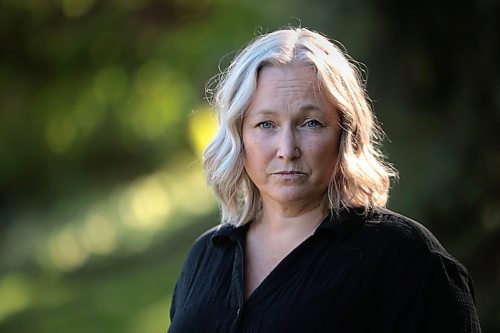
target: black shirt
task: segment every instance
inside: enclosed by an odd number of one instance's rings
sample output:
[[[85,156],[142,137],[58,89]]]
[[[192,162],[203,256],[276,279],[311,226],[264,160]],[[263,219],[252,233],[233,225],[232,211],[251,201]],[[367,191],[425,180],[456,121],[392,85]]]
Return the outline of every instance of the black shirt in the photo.
[[[175,289],[171,307],[171,320],[170,333],[189,332],[410,332],[481,332],[475,308],[472,282],[466,268],[444,250],[438,241],[426,228],[414,221],[385,209],[375,209],[365,216],[352,209],[327,217],[312,235],[286,256],[245,301],[244,296],[244,244],[248,224],[240,227],[222,225],[208,231],[197,240],[189,254]]]

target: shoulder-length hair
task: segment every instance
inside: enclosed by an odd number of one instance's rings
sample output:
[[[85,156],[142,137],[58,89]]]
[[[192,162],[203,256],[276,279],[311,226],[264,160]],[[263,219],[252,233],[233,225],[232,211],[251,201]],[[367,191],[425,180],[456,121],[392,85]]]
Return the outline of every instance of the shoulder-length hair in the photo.
[[[239,53],[224,72],[220,73],[213,100],[218,117],[218,130],[214,138],[204,151],[203,158],[203,165],[208,184],[213,190],[219,202],[221,211],[221,222],[242,225],[254,219],[261,209],[262,205],[259,191],[250,179],[244,168],[244,150],[242,136],[242,123],[245,112],[251,103],[256,89],[259,71],[262,67],[289,63],[293,61],[298,61],[315,69],[318,83],[325,95],[336,107],[339,113],[341,134],[338,159],[325,198],[329,209],[335,211],[350,207],[363,207],[366,213],[370,208],[386,206],[391,177],[397,177],[397,171],[389,164],[384,162],[384,156],[377,147],[381,140],[383,133],[377,123],[366,94],[360,71],[354,61],[337,46],[321,34],[302,28],[290,28],[259,36]]]

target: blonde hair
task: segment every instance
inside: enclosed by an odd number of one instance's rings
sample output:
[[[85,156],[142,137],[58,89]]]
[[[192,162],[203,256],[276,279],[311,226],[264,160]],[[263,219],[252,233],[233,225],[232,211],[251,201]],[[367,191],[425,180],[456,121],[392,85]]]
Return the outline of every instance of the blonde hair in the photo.
[[[354,61],[329,40],[320,34],[303,28],[288,28],[259,36],[238,54],[225,71],[220,74],[213,101],[218,117],[219,128],[214,138],[203,153],[203,164],[208,184],[213,190],[219,202],[221,211],[221,222],[239,225],[244,224],[254,219],[261,209],[261,199],[258,190],[244,170],[243,158],[242,125],[244,113],[251,103],[257,85],[258,73],[262,67],[289,63],[295,60],[315,68],[318,82],[326,96],[337,108],[340,118],[341,135],[338,160],[325,197],[329,209],[336,211],[348,207],[363,207],[366,213],[370,208],[386,206],[391,177],[397,177],[397,172],[391,165],[384,162],[384,156],[377,147],[382,138],[383,133],[377,123],[370,106],[359,70]]]

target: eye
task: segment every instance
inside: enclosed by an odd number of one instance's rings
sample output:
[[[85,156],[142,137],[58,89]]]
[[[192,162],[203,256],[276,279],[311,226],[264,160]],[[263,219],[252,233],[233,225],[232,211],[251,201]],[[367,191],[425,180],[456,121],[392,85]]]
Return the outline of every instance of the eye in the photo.
[[[303,124],[305,125],[303,126],[310,128],[316,128],[320,126],[321,125],[317,120],[311,119],[313,120],[309,120]]]
[[[273,124],[272,126],[271,122],[267,121],[262,121],[264,122],[260,122],[257,126],[262,129],[269,129],[273,128]]]

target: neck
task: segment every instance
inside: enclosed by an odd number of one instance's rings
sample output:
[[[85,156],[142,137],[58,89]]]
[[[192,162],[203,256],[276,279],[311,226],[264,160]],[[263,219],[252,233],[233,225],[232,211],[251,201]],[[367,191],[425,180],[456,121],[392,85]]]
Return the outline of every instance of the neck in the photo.
[[[255,222],[256,226],[261,230],[265,230],[267,235],[281,235],[284,237],[302,237],[305,235],[311,235],[327,214],[328,210],[320,203],[314,206],[302,207],[279,207],[283,209],[276,209],[277,207],[271,207],[264,202],[262,211]]]

